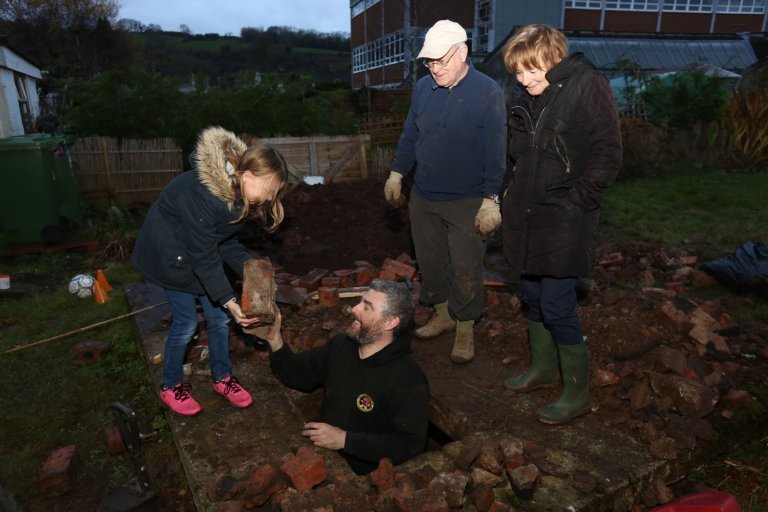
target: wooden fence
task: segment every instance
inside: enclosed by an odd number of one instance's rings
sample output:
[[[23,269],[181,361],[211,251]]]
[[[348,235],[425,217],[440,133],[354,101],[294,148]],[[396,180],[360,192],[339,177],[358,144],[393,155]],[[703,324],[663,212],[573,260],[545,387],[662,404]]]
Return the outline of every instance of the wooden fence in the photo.
[[[184,170],[182,151],[173,139],[121,139],[95,137],[78,139],[71,149],[71,156],[80,194],[83,199],[103,199],[125,205],[148,204],[155,200],[164,186]],[[291,182],[303,182],[305,177],[321,177],[324,183],[369,178],[370,135],[362,134],[352,136],[281,138],[243,138],[252,144],[257,142],[272,145],[282,153],[288,164]]]
[[[77,139],[71,150],[74,172],[81,197],[85,199],[104,199],[121,204],[137,204],[153,202],[166,184],[183,171],[182,152],[174,140],[169,138],[155,139],[122,139],[99,137]]]
[[[364,134],[351,136],[320,136],[308,137],[251,139],[251,144],[262,143],[274,146],[284,157],[288,165],[291,180],[296,182],[303,181],[305,177],[321,177],[325,183],[333,181],[348,181],[368,178],[368,154],[370,146],[370,137]]]
[[[371,173],[375,176],[380,176],[386,173],[390,167],[391,162],[394,156],[396,146],[402,131],[405,119],[401,117],[385,117],[376,119],[368,120],[362,127],[361,131],[369,136],[371,140],[371,152],[370,163]]]

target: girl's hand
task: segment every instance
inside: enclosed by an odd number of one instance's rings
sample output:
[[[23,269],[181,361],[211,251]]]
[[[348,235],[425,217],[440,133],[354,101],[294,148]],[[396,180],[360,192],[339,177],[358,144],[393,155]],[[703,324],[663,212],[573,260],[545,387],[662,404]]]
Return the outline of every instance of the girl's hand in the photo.
[[[253,317],[249,318],[244,315],[239,304],[233,299],[225,304],[225,306],[228,310],[237,324],[243,327],[247,327],[259,322],[259,317]]]

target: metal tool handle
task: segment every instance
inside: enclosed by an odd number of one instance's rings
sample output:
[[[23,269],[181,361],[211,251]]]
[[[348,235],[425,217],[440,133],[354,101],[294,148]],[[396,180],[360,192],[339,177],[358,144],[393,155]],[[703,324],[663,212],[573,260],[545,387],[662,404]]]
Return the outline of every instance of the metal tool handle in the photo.
[[[127,406],[119,402],[115,402],[111,407],[118,427],[130,458],[133,465],[137,481],[143,494],[150,490],[150,485],[149,476],[141,456],[141,443],[138,426],[135,413]]]

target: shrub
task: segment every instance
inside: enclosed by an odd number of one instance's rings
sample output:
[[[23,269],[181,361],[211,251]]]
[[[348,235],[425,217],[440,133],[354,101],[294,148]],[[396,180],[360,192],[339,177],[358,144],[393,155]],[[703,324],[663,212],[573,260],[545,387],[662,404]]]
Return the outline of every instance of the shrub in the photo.
[[[704,124],[715,120],[727,97],[727,91],[724,84],[720,79],[708,77],[700,69],[661,77],[652,77],[641,95],[645,102],[648,119],[658,126],[668,126],[678,128],[689,128],[699,124]]]
[[[719,157],[721,165],[731,168],[753,169],[758,168],[764,168],[768,163],[768,91],[763,90],[747,94],[734,93],[727,102],[715,127],[712,137],[715,145],[720,151]]]

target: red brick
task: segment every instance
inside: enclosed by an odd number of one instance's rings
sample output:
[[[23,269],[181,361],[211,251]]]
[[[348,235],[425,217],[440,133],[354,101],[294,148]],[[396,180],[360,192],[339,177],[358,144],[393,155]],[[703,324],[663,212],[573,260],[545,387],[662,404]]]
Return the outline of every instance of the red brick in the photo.
[[[605,255],[598,263],[599,266],[608,267],[619,266],[623,264],[625,260],[623,256],[620,252],[616,252]]]
[[[116,425],[105,429],[105,440],[107,447],[107,452],[110,454],[116,454],[125,452],[126,448],[119,429]]]
[[[319,287],[318,290],[318,303],[324,308],[333,308],[337,306],[339,301],[339,296],[337,288],[325,287]]]
[[[51,453],[43,465],[38,481],[41,488],[54,495],[62,495],[68,493],[72,488],[72,483],[73,473],[79,462],[77,448],[74,444],[58,449]]]
[[[397,279],[397,275],[393,270],[389,269],[382,268],[379,272],[378,278],[380,279],[394,281]]]
[[[288,482],[280,472],[275,467],[270,464],[266,464],[256,469],[249,479],[245,486],[244,496],[244,505],[248,504],[252,508],[264,505],[273,495],[288,487]]]
[[[685,313],[677,309],[671,301],[666,301],[659,305],[659,306],[655,311],[656,316],[668,327],[673,330],[678,332],[682,329],[686,319]]]
[[[312,292],[318,289],[320,285],[322,278],[326,276],[329,272],[328,270],[316,268],[306,274],[300,279],[299,286],[306,289],[308,292]]]
[[[394,487],[394,475],[392,461],[388,458],[381,459],[377,468],[370,473],[369,477],[371,481],[371,484],[377,487],[379,494],[380,494]]]
[[[402,261],[386,258],[381,267],[383,269],[391,270],[393,272],[397,275],[410,279],[412,279],[416,272],[415,267],[409,264]]]
[[[270,323],[274,320],[276,287],[271,261],[265,259],[250,259],[245,261],[243,271],[243,278],[241,298],[241,308],[244,314],[249,317],[258,317],[263,323]]]
[[[339,277],[339,282],[338,287],[343,288],[353,287],[355,283],[354,276],[355,278],[354,271],[350,269],[345,269],[341,270],[337,270],[333,272],[334,276]]]
[[[414,261],[412,257],[408,253],[402,252],[396,259],[397,261],[411,265],[414,265]]]
[[[286,476],[292,485],[297,491],[301,491],[309,489],[321,483],[326,479],[327,475],[325,464],[321,456],[312,449],[306,446],[301,446],[297,451],[295,455],[289,455],[286,461],[282,464],[280,469]]]
[[[77,366],[85,366],[93,363],[99,360],[111,350],[111,345],[108,341],[91,340],[81,342],[75,345],[72,350],[74,354],[73,364]]]
[[[374,278],[374,272],[372,268],[367,266],[358,267],[355,271],[355,281],[357,286],[365,286],[369,285]]]
[[[340,278],[335,276],[328,276],[322,278],[321,283],[321,287],[336,288],[340,287]]]
[[[478,512],[488,512],[495,501],[495,495],[491,487],[482,485],[472,490],[469,496],[470,500]]]

